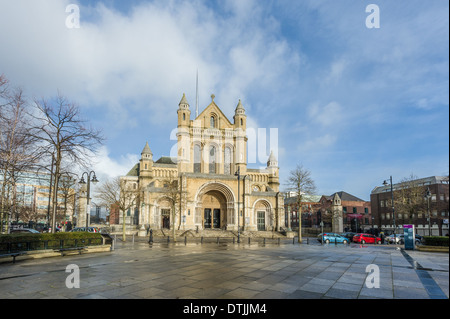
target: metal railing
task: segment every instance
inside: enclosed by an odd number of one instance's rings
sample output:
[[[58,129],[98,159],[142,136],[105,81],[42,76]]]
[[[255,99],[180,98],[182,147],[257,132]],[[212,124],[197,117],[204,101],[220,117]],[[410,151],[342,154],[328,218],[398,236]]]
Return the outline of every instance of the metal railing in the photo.
[[[96,237],[94,238],[72,239],[64,239],[42,240],[14,242],[10,242],[0,243],[0,254],[8,254],[16,252],[31,251],[41,250],[56,249],[73,248],[89,246],[98,245],[103,245],[103,238]]]

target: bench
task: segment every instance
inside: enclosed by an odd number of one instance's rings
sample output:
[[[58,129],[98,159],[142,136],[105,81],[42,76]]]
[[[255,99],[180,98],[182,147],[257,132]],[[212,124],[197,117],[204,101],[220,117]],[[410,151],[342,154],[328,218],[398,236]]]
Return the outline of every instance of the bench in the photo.
[[[13,257],[13,263],[15,263],[16,257],[27,254],[26,252],[13,252],[15,253],[0,254],[0,257]]]
[[[81,252],[87,248],[85,247],[72,247],[70,248],[64,248],[56,249],[57,252],[58,250],[61,254],[61,256],[64,256],[64,252],[69,251],[74,251],[78,250],[78,251],[81,256]]]

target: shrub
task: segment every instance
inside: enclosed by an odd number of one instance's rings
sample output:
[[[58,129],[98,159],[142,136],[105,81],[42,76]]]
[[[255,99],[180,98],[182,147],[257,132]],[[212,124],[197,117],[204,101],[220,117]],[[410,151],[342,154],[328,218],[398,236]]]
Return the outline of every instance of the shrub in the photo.
[[[424,236],[425,244],[425,245],[430,246],[442,246],[449,247],[449,237],[447,236]]]
[[[4,251],[9,250],[13,251],[28,250],[51,249],[90,245],[100,245],[103,243],[101,233],[77,232],[59,232],[57,233],[47,233],[35,234],[19,233],[4,235],[0,235],[0,251]]]

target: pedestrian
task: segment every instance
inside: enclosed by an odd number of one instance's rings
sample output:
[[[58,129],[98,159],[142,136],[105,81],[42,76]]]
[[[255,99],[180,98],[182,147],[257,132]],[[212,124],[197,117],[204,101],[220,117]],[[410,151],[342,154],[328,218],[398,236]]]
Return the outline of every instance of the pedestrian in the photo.
[[[384,233],[382,230],[380,233],[381,243],[384,244],[384,236],[385,238]]]

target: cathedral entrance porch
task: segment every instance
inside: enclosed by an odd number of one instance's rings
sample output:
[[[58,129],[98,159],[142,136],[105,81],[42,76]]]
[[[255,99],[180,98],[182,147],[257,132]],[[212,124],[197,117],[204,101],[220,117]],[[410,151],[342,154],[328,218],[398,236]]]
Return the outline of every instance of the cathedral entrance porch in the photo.
[[[199,190],[196,197],[195,212],[196,212],[195,223],[200,229],[228,229],[235,219],[234,198],[231,190],[225,185],[217,182],[215,183],[208,183],[202,186]]]

